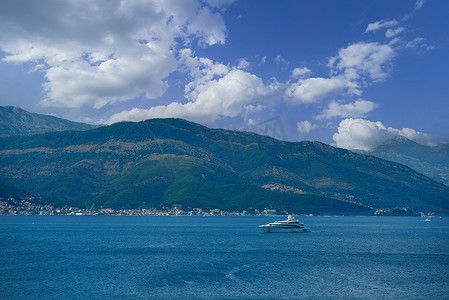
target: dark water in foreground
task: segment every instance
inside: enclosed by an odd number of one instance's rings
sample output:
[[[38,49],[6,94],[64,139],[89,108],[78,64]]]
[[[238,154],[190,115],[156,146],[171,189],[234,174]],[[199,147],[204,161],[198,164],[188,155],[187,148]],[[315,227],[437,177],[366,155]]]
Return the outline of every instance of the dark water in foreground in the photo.
[[[58,216],[0,216],[0,299],[180,299],[193,298],[207,299],[222,298],[287,299],[384,298],[393,299],[449,299],[449,218],[432,218],[431,222],[425,222],[420,218],[397,217],[369,218],[345,217],[309,217],[300,219],[314,231],[310,233],[263,234],[256,226],[281,218],[259,217],[80,217]]]

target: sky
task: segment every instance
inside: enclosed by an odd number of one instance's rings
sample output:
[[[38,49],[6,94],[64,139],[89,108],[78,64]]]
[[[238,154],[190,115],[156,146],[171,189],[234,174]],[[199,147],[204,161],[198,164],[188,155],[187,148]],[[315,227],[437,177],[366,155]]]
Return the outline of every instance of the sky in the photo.
[[[315,140],[352,150],[370,150],[396,136],[403,136],[424,145],[433,146],[449,142],[449,45],[449,0],[344,0],[303,1],[245,0],[40,0],[1,0],[0,5],[0,106],[14,105],[30,111],[93,124],[110,124],[122,121],[139,121],[151,118],[182,118],[214,128],[255,131],[290,141]]]

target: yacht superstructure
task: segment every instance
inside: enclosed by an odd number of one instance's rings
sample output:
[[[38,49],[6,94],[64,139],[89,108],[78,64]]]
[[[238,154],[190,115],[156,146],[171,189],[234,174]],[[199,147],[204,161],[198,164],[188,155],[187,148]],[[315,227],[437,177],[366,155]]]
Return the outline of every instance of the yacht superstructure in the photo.
[[[278,221],[259,226],[265,233],[276,232],[308,232],[309,228],[305,227],[303,223],[296,220],[291,216],[293,215],[288,215],[288,216],[287,220],[282,221]]]

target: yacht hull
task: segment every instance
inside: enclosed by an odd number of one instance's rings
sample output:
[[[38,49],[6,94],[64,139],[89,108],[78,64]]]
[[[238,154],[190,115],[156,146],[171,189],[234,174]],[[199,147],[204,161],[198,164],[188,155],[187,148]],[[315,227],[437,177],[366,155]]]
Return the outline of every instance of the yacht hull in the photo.
[[[305,228],[287,228],[273,227],[268,226],[266,227],[259,227],[266,233],[302,233],[307,232],[309,231]]]

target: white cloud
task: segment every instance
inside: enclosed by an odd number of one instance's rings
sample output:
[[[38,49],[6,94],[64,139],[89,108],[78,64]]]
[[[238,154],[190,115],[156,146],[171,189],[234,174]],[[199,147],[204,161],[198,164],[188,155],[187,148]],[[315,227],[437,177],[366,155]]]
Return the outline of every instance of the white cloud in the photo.
[[[397,45],[397,44],[401,43],[401,39],[397,37],[393,38],[388,44],[391,46]]]
[[[339,50],[338,55],[329,60],[329,66],[334,68],[334,73],[337,71],[344,72],[353,79],[355,73],[359,76],[367,75],[371,80],[376,81],[381,80],[387,76],[388,72],[387,73],[388,62],[393,58],[395,53],[389,44],[380,44],[376,42],[366,43],[360,42]]]
[[[405,15],[402,19],[402,21],[405,21],[409,19],[420,9],[421,9],[425,2],[424,0],[417,0],[413,9],[411,12],[411,13]]]
[[[368,25],[365,32],[376,31],[380,29],[394,27],[398,25],[399,24],[398,21],[394,20],[387,21],[385,20],[381,20],[376,22],[368,24]]]
[[[420,45],[425,42],[425,39],[421,37],[418,37],[414,39],[406,44],[406,47],[416,47]]]
[[[397,27],[399,28],[391,29],[391,28],[386,31],[385,35],[387,38],[391,38],[404,31],[406,29],[402,27]]]
[[[21,64],[34,64],[39,67],[30,69],[42,71],[46,80],[44,86],[46,94],[42,103],[49,106],[72,107],[89,106],[99,108],[107,104],[130,99],[143,93],[147,98],[156,98],[163,94],[167,86],[167,77],[177,69],[177,48],[179,43],[187,43],[196,38],[204,46],[223,44],[226,38],[226,28],[222,17],[219,12],[222,5],[227,5],[233,1],[213,0],[206,7],[201,0],[170,1],[150,0],[128,1],[113,0],[109,1],[94,0],[58,1],[43,0],[38,2],[30,2],[25,5],[21,2],[7,1],[0,2],[0,47],[7,55],[3,61]]]
[[[394,55],[394,51],[389,44],[369,43],[360,42],[339,50],[338,55],[334,56],[329,59],[328,66],[331,70],[331,76],[328,78],[320,77],[303,79],[302,76],[306,76],[310,73],[310,69],[306,68],[297,68],[293,70],[291,79],[299,78],[297,81],[287,82],[284,95],[286,101],[293,104],[308,103],[313,103],[331,95],[346,93],[350,95],[361,95],[361,87],[370,83],[370,81],[379,81],[385,78],[388,73],[388,65]],[[360,105],[364,103],[357,103]]]
[[[226,27],[223,20],[222,16],[218,13],[212,13],[208,7],[201,8],[196,17],[192,19],[192,20],[187,27],[189,32],[199,37],[202,45],[209,46],[219,44],[224,44],[226,37]]]
[[[250,62],[249,62],[244,58],[238,60],[237,68],[240,69],[246,69],[250,66]]]
[[[271,101],[271,97],[278,91],[278,86],[273,84],[267,85],[263,83],[262,79],[250,73],[234,67],[230,67],[219,63],[215,63],[208,59],[188,56],[192,52],[189,50],[184,50],[182,55],[185,55],[185,64],[190,68],[190,75],[193,80],[185,87],[186,98],[190,101],[186,103],[174,102],[167,105],[162,105],[153,107],[147,110],[143,109],[135,109],[128,111],[124,111],[114,115],[108,120],[108,124],[123,120],[138,121],[150,118],[162,118],[173,117],[182,118],[197,122],[210,124],[217,119],[223,117],[235,117],[242,114],[246,115],[254,111],[259,111],[264,106],[260,104]]]
[[[417,0],[415,4],[415,10],[418,9],[420,9],[424,4],[424,0]]]
[[[274,59],[277,63],[286,64],[288,64],[288,61],[280,55],[277,55]]]
[[[140,93],[144,93],[147,98],[156,98],[160,96],[165,92],[166,84],[164,80],[176,67],[176,60],[172,57],[167,57],[163,55],[152,55],[143,53],[139,53],[134,56],[122,56],[117,59],[111,58],[101,63],[97,66],[93,67],[87,62],[82,60],[70,63],[69,67],[65,69],[64,65],[51,67],[46,71],[45,78],[44,88],[47,93],[41,104],[47,106],[78,107],[86,105],[91,105],[95,108],[100,108],[109,103],[127,100],[134,97]]]
[[[221,77],[229,73],[231,69],[230,66],[215,62],[210,59],[202,57],[194,57],[191,49],[184,49],[180,51],[180,60],[181,64],[185,66],[192,80],[189,84],[186,85],[185,90],[186,93],[190,91],[200,85],[210,81],[216,78]]]
[[[403,44],[404,47],[409,48],[414,48],[418,50],[420,52],[425,51],[429,51],[434,49],[437,48],[437,47],[433,45],[429,45],[426,41],[426,39],[421,37],[418,37],[414,39]]]
[[[304,77],[310,74],[311,72],[311,70],[309,68],[305,67],[301,68],[295,68],[292,72],[292,78],[297,78]]]
[[[297,132],[300,133],[308,133],[317,128],[318,128],[318,125],[312,124],[310,121],[306,120],[305,121],[297,122]]]
[[[301,79],[296,82],[291,84],[285,91],[285,97],[288,102],[297,104],[300,103],[312,103],[328,95],[343,91],[347,85],[345,80],[341,77],[332,77],[330,78],[310,78],[302,80]]]
[[[365,117],[366,114],[378,106],[378,105],[370,101],[360,99],[353,103],[343,104],[333,101],[329,103],[328,107],[319,115],[315,117],[317,120],[330,119],[336,117],[340,117],[344,118],[349,117]]]
[[[248,116],[249,116],[252,114],[261,112],[265,110],[266,108],[266,106],[262,104],[258,104],[252,105],[253,104],[249,104],[244,107],[244,111],[243,113],[244,119],[249,121],[250,122]]]
[[[241,70],[233,68],[224,76],[216,80],[215,79],[196,85],[187,92],[187,98],[195,103],[199,110],[208,115],[217,116],[234,117],[240,113],[244,105],[252,103],[256,101],[263,101],[275,92],[276,86],[265,85],[259,77]]]
[[[378,146],[390,140],[396,136],[403,136],[418,143],[425,145],[433,145],[430,141],[430,136],[426,134],[418,132],[413,129],[408,128],[404,128],[400,130],[384,126],[381,121],[375,122],[362,119],[354,119],[350,118],[341,121],[338,128],[338,132],[333,135],[333,138],[337,147],[353,150],[358,150],[369,151]]]

